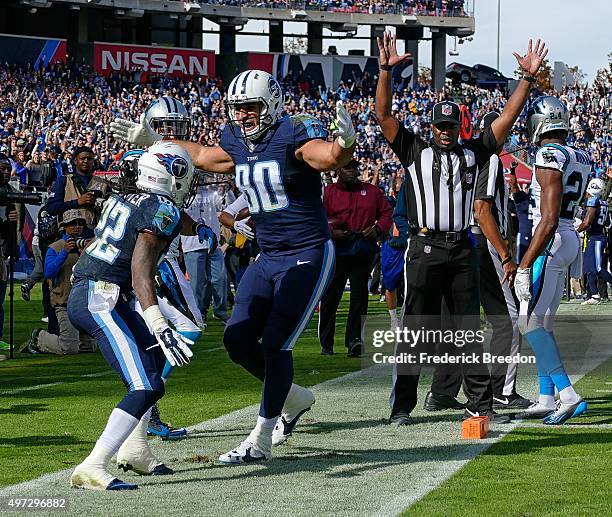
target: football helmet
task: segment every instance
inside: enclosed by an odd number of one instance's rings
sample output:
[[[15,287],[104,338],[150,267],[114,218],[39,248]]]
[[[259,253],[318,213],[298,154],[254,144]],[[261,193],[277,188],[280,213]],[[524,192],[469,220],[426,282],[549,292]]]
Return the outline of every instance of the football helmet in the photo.
[[[161,195],[168,197],[175,203],[178,208],[187,208],[191,203],[196,191],[196,182],[197,178],[194,172],[194,167],[190,155],[181,146],[165,140],[148,148],[138,160],[138,174],[136,184],[137,189],[143,191]]]
[[[605,185],[603,180],[598,178],[593,178],[589,183],[586,190],[589,195],[595,197],[599,196]]]
[[[553,96],[540,96],[533,101],[530,106],[527,113],[527,127],[531,142],[537,144],[544,133],[560,130],[569,133],[569,112],[565,104],[560,100]]]
[[[270,127],[276,122],[281,115],[284,101],[280,85],[274,77],[265,71],[255,70],[249,70],[241,73],[232,80],[227,91],[226,101],[227,113],[232,128],[239,127],[243,136],[250,140],[256,140]],[[251,128],[246,128],[244,119],[238,120],[236,116],[236,109],[240,104],[260,103],[260,112],[257,125]]]
[[[137,170],[138,161],[145,151],[142,149],[133,149],[124,153],[119,160],[117,164],[118,176],[118,188],[121,190],[130,190],[135,188],[138,174],[138,168]]]
[[[189,113],[183,104],[176,99],[170,96],[163,96],[151,103],[145,113],[146,119],[154,131],[163,137],[184,140],[188,140],[190,135],[191,127],[191,118]]]

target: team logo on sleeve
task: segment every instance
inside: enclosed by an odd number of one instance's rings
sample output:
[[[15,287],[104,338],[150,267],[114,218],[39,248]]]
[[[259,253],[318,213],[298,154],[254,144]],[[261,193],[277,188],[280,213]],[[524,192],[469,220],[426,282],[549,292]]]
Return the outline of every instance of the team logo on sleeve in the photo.
[[[178,155],[171,154],[155,153],[159,163],[164,166],[168,173],[172,175],[178,179],[185,177],[188,171],[188,165],[186,160],[182,157]]]
[[[558,161],[556,155],[554,151],[543,150],[542,152],[542,156],[544,160],[545,163],[553,163],[558,164]]]

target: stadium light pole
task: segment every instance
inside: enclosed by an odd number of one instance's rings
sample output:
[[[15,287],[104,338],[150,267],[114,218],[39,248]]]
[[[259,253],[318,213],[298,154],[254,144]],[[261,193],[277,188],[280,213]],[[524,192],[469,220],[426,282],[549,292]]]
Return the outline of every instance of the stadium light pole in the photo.
[[[497,26],[497,64],[496,68],[499,72],[500,62],[500,16],[501,0],[498,0]]]

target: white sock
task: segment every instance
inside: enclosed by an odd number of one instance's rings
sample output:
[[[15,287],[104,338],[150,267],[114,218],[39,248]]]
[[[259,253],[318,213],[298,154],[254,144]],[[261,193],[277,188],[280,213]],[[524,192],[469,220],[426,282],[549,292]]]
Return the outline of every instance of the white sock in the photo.
[[[127,439],[123,443],[122,445],[129,441],[131,446],[140,446],[144,448],[148,447],[147,435],[147,431],[152,409],[149,409],[143,416]]]
[[[559,392],[560,399],[563,404],[573,404],[577,403],[580,399],[579,395],[576,392],[573,387],[570,385]]]
[[[258,444],[263,441],[263,443],[271,443],[273,430],[277,423],[278,417],[270,418],[265,418],[261,416],[258,416],[257,424],[250,434],[247,438],[247,441]]]
[[[389,309],[388,311],[392,319],[397,319],[397,310],[396,308],[394,309]]]
[[[546,407],[553,408],[555,407],[555,399],[553,395],[551,395],[539,394],[539,403],[544,406]]]
[[[119,449],[122,444],[137,426],[139,420],[119,408],[115,408],[111,413],[105,428],[89,456],[82,462],[105,470],[111,458]]]

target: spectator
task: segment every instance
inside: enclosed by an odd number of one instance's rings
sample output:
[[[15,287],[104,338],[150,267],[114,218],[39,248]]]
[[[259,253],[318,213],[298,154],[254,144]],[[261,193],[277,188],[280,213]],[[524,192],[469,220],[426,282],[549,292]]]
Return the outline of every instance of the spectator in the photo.
[[[91,148],[83,146],[77,148],[74,152],[74,156],[76,168],[76,173],[58,177],[53,185],[47,208],[50,215],[61,216],[68,210],[83,209],[88,228],[93,229],[98,222],[100,203],[96,202],[101,199],[108,190],[108,185],[104,182],[93,176],[94,154]]]
[[[368,281],[374,256],[378,251],[377,239],[388,232],[392,223],[391,208],[382,191],[373,185],[361,182],[358,178],[358,163],[354,160],[338,171],[338,182],[325,188],[323,201],[336,250],[336,268],[335,273],[321,301],[320,313],[319,336],[323,355],[333,355],[336,314],[347,280],[350,280],[351,290],[350,305],[345,336],[345,343],[350,357],[359,357],[363,351],[362,318],[367,315],[368,297]]]
[[[45,353],[61,355],[74,354],[81,352],[92,352],[96,350],[96,340],[86,334],[79,332],[70,322],[67,313],[67,303],[71,288],[71,280],[72,270],[83,250],[93,236],[93,232],[86,227],[86,212],[82,210],[69,210],[64,213],[62,223],[62,233],[61,238],[50,245],[45,258],[44,274],[49,285],[51,294],[51,302],[59,323],[59,335],[52,334],[42,329],[34,329],[31,339],[21,351],[32,353]]]
[[[34,150],[32,154],[32,158],[26,163],[26,167],[29,172],[28,181],[28,185],[33,186],[42,186],[43,170],[40,151]]]

